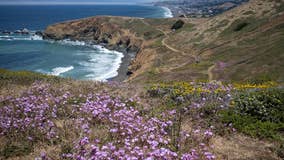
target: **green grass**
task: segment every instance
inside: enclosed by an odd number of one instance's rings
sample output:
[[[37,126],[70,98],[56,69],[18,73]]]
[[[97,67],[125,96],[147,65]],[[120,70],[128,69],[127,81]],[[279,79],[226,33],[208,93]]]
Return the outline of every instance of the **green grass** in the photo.
[[[174,71],[179,71],[188,70],[186,69],[190,68],[194,70],[207,70],[211,65],[212,67],[213,63],[208,61],[201,61],[198,63],[192,63],[179,68]]]
[[[254,14],[254,11],[247,11],[242,14],[244,15],[249,15]]]
[[[227,26],[230,21],[226,19],[224,20],[223,20],[216,25],[215,27],[211,27],[211,28],[205,31],[205,32],[209,32],[216,31],[220,28],[222,28],[226,26]]]
[[[262,138],[268,139],[279,140],[284,142],[284,136],[283,132],[284,128],[284,89],[266,89],[264,90],[252,90],[240,91],[240,93],[236,94],[234,98],[234,104],[232,108],[225,110],[221,112],[221,118],[223,123],[231,124],[239,131],[250,136],[257,138],[264,139]]]
[[[183,24],[185,25],[180,29],[176,31],[176,33],[183,32],[181,31],[191,32],[196,30],[195,25],[191,23],[185,23],[187,24]]]
[[[165,35],[161,32],[156,30],[150,30],[152,31],[148,31],[143,34],[144,39],[146,40],[155,39],[163,36]]]
[[[198,37],[194,38],[189,41],[190,43],[199,42],[204,38],[203,34],[199,35]]]
[[[172,26],[171,29],[174,30],[172,29],[176,30],[180,29],[184,26],[185,22],[181,20],[177,20]]]
[[[283,141],[284,139],[283,135],[278,131],[283,130],[284,126],[284,123],[275,123],[267,121],[263,122],[254,118],[254,117],[249,116],[245,116],[237,114],[232,111],[224,111],[221,113],[223,122],[228,124],[232,123],[234,128],[236,128],[238,131],[255,138],[263,139],[267,139],[279,140]]]
[[[162,40],[163,38],[162,37],[158,39],[149,47],[154,48],[161,47],[162,45]]]
[[[284,68],[283,61],[284,59],[283,54],[284,46],[282,45],[284,42],[284,23],[276,25],[272,27],[268,28],[264,31],[257,31],[254,33],[248,33],[253,30],[254,30],[258,27],[261,27],[266,20],[263,19],[258,22],[259,26],[252,24],[252,20],[247,26],[243,26],[239,31],[234,31],[242,22],[246,22],[246,20],[234,22],[235,24],[227,28],[222,34],[227,36],[219,37],[220,41],[229,40],[233,42],[219,47],[213,50],[216,54],[208,59],[213,62],[222,61],[230,64],[220,75],[220,77],[225,77],[221,75],[227,75],[232,80],[237,80],[239,81],[244,80],[264,78],[263,75],[267,78],[272,79],[278,81],[283,81],[284,77],[281,73]],[[247,34],[243,38],[242,34]],[[246,70],[242,69],[246,66]],[[206,48],[212,48],[207,46],[206,46]],[[236,36],[241,38],[235,38]]]
[[[64,79],[59,77],[48,75],[47,75],[39,73],[27,71],[11,71],[3,69],[0,69],[0,84],[3,85],[6,83],[10,83],[12,82],[17,84],[21,84],[25,85],[26,84],[30,84],[36,81],[42,81],[57,82],[61,80],[63,80]]]
[[[146,39],[147,40],[154,39],[159,37],[165,34],[162,33],[162,32],[156,29],[152,26],[147,25],[143,23],[141,19],[134,19],[130,21],[124,21],[126,22],[122,24],[122,27],[126,28],[133,32],[137,34],[138,37],[142,37]]]
[[[277,13],[282,12],[284,11],[284,3],[280,0],[275,0],[281,5],[277,6],[276,7],[276,11]]]
[[[247,33],[245,32],[250,32],[256,29],[266,22],[267,22],[267,19],[263,18],[264,19],[259,19],[252,16],[244,19],[239,19],[235,20],[232,24],[221,33],[221,36],[225,37],[230,36],[234,36],[238,34]]]
[[[5,145],[5,146],[0,152],[0,157],[8,158],[12,157],[23,156],[27,155],[32,152],[33,149],[31,145],[27,143],[23,143],[25,144],[9,144]]]
[[[165,26],[169,26],[169,30],[170,28],[176,21],[175,19],[168,19],[160,18],[158,19],[145,19],[145,21],[151,25],[156,26],[162,26],[160,25]]]

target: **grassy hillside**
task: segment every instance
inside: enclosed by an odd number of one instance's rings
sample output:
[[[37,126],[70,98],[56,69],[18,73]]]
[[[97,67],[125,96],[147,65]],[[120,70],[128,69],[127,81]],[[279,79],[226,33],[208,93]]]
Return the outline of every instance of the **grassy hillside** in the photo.
[[[29,72],[17,72],[1,71],[6,78],[1,78],[0,97],[0,159],[32,159],[36,158],[49,159],[78,159],[78,157],[87,159],[94,157],[101,159],[110,158],[114,159],[134,157],[143,159],[147,158],[162,159],[202,159],[206,160],[217,159],[273,159],[283,159],[283,145],[284,139],[283,130],[284,124],[283,105],[284,93],[276,82],[222,84],[214,82],[178,82],[156,83],[142,85],[112,82],[106,83],[87,81],[80,81],[51,77]]]
[[[284,2],[281,0],[266,0],[264,1],[253,0],[220,15],[211,18],[197,19],[192,18],[150,19],[145,19],[121,17],[94,17],[78,20],[65,22],[49,26],[45,32],[46,37],[50,38],[59,39],[69,38],[76,40],[84,40],[99,43],[105,43],[107,48],[121,50],[126,49],[127,51],[138,52],[136,56],[129,65],[129,72],[133,73],[129,79],[132,82],[155,82],[167,80],[179,80],[183,81],[194,80],[244,81],[258,79],[274,80],[283,82],[283,74],[280,74],[283,69],[283,31],[284,16],[283,13],[283,6]],[[176,30],[171,30],[172,26],[181,19],[184,23],[183,27]]]
[[[0,69],[0,78],[1,86],[3,86],[6,84],[10,83],[21,84],[25,84],[25,85],[34,83],[36,81],[56,81],[63,80],[63,78],[58,77],[49,75],[41,74],[42,73],[37,73],[29,71],[11,71],[3,69]]]
[[[174,65],[170,66],[166,61],[167,72],[159,74],[157,77],[165,77],[165,79],[204,79],[212,78],[218,80],[223,80],[236,81],[254,79],[273,79],[283,81],[283,74],[280,73],[283,69],[283,42],[283,25],[284,21],[283,10],[283,1],[277,0],[262,1],[253,0],[241,6],[216,17],[207,19],[200,20],[190,19],[185,27],[178,31],[169,33],[169,38],[164,42],[187,54],[180,54],[176,53],[170,57]],[[191,56],[198,60],[197,64],[192,63]],[[181,66],[173,66],[177,63]],[[213,76],[209,76],[209,70]],[[163,69],[163,66],[158,67]]]
[[[107,47],[115,49],[127,49],[138,52],[135,58],[131,63],[129,70],[134,72],[127,82],[99,82],[74,80],[25,71],[14,71],[0,70],[0,159],[33,159],[37,158],[45,160],[54,159],[166,159],[199,160],[228,159],[264,159],[279,160],[284,158],[284,127],[283,54],[283,40],[284,6],[282,0],[267,0],[263,1],[251,0],[250,2],[221,15],[206,19],[181,19],[184,23],[183,27],[174,31],[170,28],[180,19],[143,19],[119,17],[95,17],[61,23],[48,27],[45,34],[50,38],[60,39],[66,38],[107,43]]]

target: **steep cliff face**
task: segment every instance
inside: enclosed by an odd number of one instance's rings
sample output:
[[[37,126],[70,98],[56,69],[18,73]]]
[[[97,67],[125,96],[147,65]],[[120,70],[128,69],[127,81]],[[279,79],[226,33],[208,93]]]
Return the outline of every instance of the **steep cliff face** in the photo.
[[[131,18],[121,17],[94,17],[71,21],[55,24],[48,27],[47,28],[44,33],[44,39],[48,39],[59,40],[67,39],[88,42],[94,44],[99,44],[111,50],[119,51],[124,53],[123,63],[118,71],[119,75],[114,80],[123,81],[127,77],[133,76],[140,69],[142,69],[140,64],[147,63],[144,61],[151,62],[150,56],[147,56],[142,59],[136,57],[141,57],[142,54],[141,49],[144,45],[144,40],[143,35],[135,30],[135,29],[139,27],[135,27],[136,23],[134,22],[138,19]],[[133,29],[129,29],[132,23]]]
[[[123,60],[122,68],[124,68],[122,74],[129,76],[129,79],[133,79],[137,76],[148,71],[153,67],[155,63],[155,59],[157,52],[157,48],[161,47],[161,38],[164,37],[164,33],[156,26],[149,24],[146,19],[136,18],[123,17],[101,16],[96,17],[92,17],[78,20],[68,21],[52,25],[47,27],[43,35],[44,39],[61,40],[66,39],[82,41],[88,42],[94,44],[99,44],[111,50],[115,50],[123,52],[125,56]],[[169,20],[170,25],[176,20]],[[155,24],[159,26],[159,23]],[[167,22],[166,20],[163,22]]]
[[[249,2],[215,17],[202,19],[183,18],[184,25],[177,30],[171,30],[171,27],[179,20],[174,18],[168,19],[148,19],[104,16],[105,17],[95,17],[61,23],[50,26],[45,31],[44,37],[48,39],[53,39],[57,40],[66,39],[87,41],[98,44],[104,44],[106,48],[122,51],[127,55],[130,53],[136,53],[129,62],[128,73],[131,74],[128,80],[135,82],[176,81],[202,80],[206,79],[213,80],[238,81],[256,79],[274,79],[280,81],[284,81],[283,70],[283,48],[284,0],[269,0],[265,1],[251,0]]]
[[[96,17],[92,17],[78,20],[68,21],[48,26],[43,35],[44,39],[60,40],[67,39],[74,40],[83,41],[95,44],[99,44],[111,50],[115,50],[123,52],[125,55],[122,66],[123,70],[124,70],[122,74],[129,76],[129,79],[132,79],[138,75],[148,70],[153,66],[155,57],[156,49],[153,45],[156,41],[160,39],[164,34],[155,27],[151,26],[144,21],[144,19],[138,18],[121,17],[103,16]]]
[[[92,43],[105,45],[109,49],[120,50],[124,50],[124,49],[128,52],[138,52],[142,45],[143,41],[137,37],[132,33],[115,23],[112,23],[112,17],[93,17],[79,20],[69,21],[52,25],[47,28],[44,33],[44,38],[47,39],[61,40],[66,39],[84,41],[90,42]],[[129,18],[123,18],[119,18],[123,21],[132,20]]]

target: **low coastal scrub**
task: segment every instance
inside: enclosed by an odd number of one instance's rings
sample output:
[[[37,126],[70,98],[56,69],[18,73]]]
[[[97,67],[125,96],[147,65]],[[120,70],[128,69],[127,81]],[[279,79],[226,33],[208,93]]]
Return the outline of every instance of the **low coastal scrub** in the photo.
[[[59,87],[47,82],[37,81],[20,94],[0,97],[0,158],[9,158],[30,156],[34,158],[49,159],[75,159],[79,160],[90,159],[156,159],[209,160],[218,159],[211,141],[216,136],[240,132],[258,138],[283,140],[281,133],[283,129],[283,90],[274,82],[268,82],[260,84],[224,84],[217,82],[176,82],[155,84],[147,88],[147,94],[152,100],[157,99],[162,102],[150,107],[146,108],[139,98],[122,97],[109,91],[99,90],[73,90],[67,87]],[[109,83],[104,85],[116,87],[124,84]]]
[[[183,27],[185,23],[184,21],[180,20],[179,20],[175,22],[171,28],[173,30],[177,30]]]
[[[267,19],[263,18],[264,19],[258,19],[254,16],[253,15],[246,18],[236,20],[221,33],[222,36],[230,36],[235,35],[235,34],[240,32],[243,33],[250,32],[256,29],[260,26],[266,22],[267,22]]]
[[[111,96],[107,93],[88,94],[72,93],[63,89],[54,88],[49,84],[38,82],[33,85],[26,91],[18,96],[1,97],[0,104],[0,122],[1,144],[5,144],[1,151],[1,156],[5,158],[27,154],[35,149],[35,145],[44,144],[51,146],[60,146],[60,150],[55,154],[50,154],[43,152],[38,156],[44,159],[210,159],[214,159],[215,156],[209,151],[210,147],[208,143],[213,134],[210,129],[206,130],[199,129],[198,131],[190,132],[181,132],[175,128],[177,111],[173,110],[164,112],[163,115],[158,118],[145,115],[138,110],[133,99],[127,99]],[[180,148],[190,141],[195,141],[198,145],[183,152]]]
[[[277,139],[283,141],[284,137],[282,132],[284,128],[284,92],[282,88],[278,88],[278,83],[270,81],[269,82],[257,83],[235,83],[231,84],[211,83],[197,82],[199,83],[176,82],[156,84],[148,88],[148,92],[151,96],[163,98],[166,104],[171,107],[174,102],[180,101],[181,111],[184,115],[188,114],[193,117],[192,121],[195,121],[197,125],[211,125],[215,126],[217,132],[221,134],[228,132],[228,130],[234,130],[236,129],[241,132],[253,137],[260,138]],[[229,126],[232,128],[224,128],[224,126]]]
[[[284,125],[284,94],[283,90],[279,89],[267,89],[265,90],[245,91],[240,93],[239,95],[234,98],[233,102],[234,106],[228,110],[227,110],[222,113],[222,117],[223,121],[227,123],[231,123],[239,130],[244,133],[254,137],[261,138],[268,138],[277,139],[283,141],[284,139],[283,133]]]
[[[190,82],[192,83],[184,82],[171,82],[155,84],[151,85],[148,89],[149,94],[153,96],[159,96],[170,95],[174,97],[178,97],[180,96],[185,97],[190,96],[194,94],[207,93],[215,93],[213,94],[221,93],[227,91],[239,91],[253,89],[267,89],[279,86],[276,82],[272,81],[266,81],[268,82],[254,83],[241,83],[223,84],[220,82],[215,82],[211,83],[205,82]]]
[[[0,69],[0,85],[5,85],[5,83],[12,83],[23,84],[23,85],[27,84],[31,84],[36,81],[38,80],[45,81],[58,81],[63,79],[55,76],[47,75],[44,74],[27,71],[9,71],[4,69]]]

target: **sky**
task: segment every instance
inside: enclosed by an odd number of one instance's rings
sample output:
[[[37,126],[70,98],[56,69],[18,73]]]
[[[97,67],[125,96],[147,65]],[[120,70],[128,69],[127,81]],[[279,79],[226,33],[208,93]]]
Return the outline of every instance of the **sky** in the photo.
[[[144,3],[156,1],[158,0],[0,0],[0,5],[11,4],[24,4],[22,5],[29,4],[131,4],[140,3]]]

